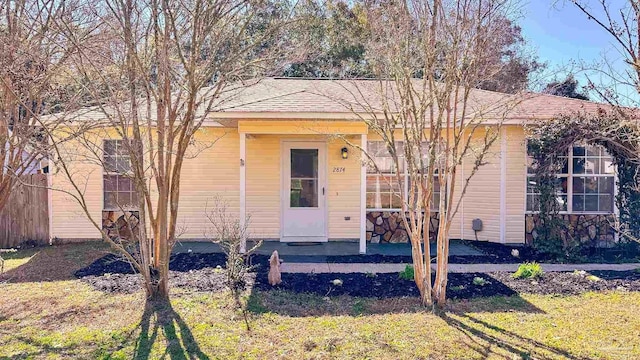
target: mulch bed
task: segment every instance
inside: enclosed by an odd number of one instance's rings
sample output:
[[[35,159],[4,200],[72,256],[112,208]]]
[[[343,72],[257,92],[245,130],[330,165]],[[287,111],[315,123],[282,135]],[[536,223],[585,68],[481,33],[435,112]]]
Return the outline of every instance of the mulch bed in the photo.
[[[170,259],[170,270],[177,272],[186,272],[208,268],[213,268],[225,265],[226,255],[222,253],[182,253],[172,255]],[[88,266],[78,270],[73,274],[79,278],[90,276],[100,276],[106,274],[133,274],[136,272],[130,263],[124,260],[119,256],[113,254],[109,254],[97,260]],[[269,257],[265,255],[251,255],[250,259],[251,265],[255,267],[268,268],[268,263]]]
[[[224,274],[220,269],[212,268],[199,269],[185,272],[170,271],[169,276],[170,287],[199,291],[216,292],[221,292],[226,289],[224,282],[225,278]],[[98,290],[110,293],[134,293],[142,290],[142,279],[140,275],[134,274],[107,273],[103,275],[89,275],[80,279]],[[253,286],[255,281],[255,273],[248,274],[245,280],[249,287]]]
[[[459,299],[493,296],[509,296],[521,293],[570,295],[593,291],[617,290],[624,291],[640,291],[640,272],[632,271],[617,272],[613,271],[593,271],[588,273],[584,272],[545,273],[542,278],[521,280],[512,278],[511,273],[502,272],[492,273],[449,273],[448,294],[450,298]],[[277,289],[301,293],[311,293],[323,296],[348,295],[359,297],[385,298],[407,296],[417,296],[418,291],[413,281],[400,279],[397,274],[365,274],[361,273],[341,274],[330,273],[310,274],[282,273],[282,284],[273,288],[267,282],[267,257],[258,255],[251,258],[256,267],[254,272],[247,275],[247,285],[257,290],[266,291]],[[224,254],[179,254],[172,257],[170,264],[170,283],[172,287],[198,291],[217,292],[224,291],[224,274],[221,269],[215,267],[224,265]],[[85,268],[77,271],[75,275],[98,290],[113,293],[132,293],[140,290],[142,283],[139,275],[135,274],[129,264],[112,255],[107,255]],[[484,279],[484,285],[473,284],[476,277]],[[341,285],[334,285],[336,279],[342,281]]]
[[[478,250],[486,255],[475,259],[472,257],[463,257],[460,263],[511,263],[530,262],[567,263],[607,263],[640,262],[640,253],[631,251],[627,253],[621,252],[620,249],[585,249],[584,253],[576,254],[571,258],[560,259],[551,254],[538,252],[533,248],[529,246],[517,245],[510,245],[485,241],[464,241],[465,244]],[[514,257],[511,253],[513,249],[517,249],[519,253],[518,258]],[[490,259],[486,261],[476,261],[486,259]],[[450,256],[450,262],[453,263]]]

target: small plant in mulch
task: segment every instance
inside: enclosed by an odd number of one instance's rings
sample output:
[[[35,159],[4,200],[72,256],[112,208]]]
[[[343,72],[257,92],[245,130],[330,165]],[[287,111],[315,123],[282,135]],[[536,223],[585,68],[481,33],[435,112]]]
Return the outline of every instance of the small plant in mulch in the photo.
[[[586,276],[587,274],[587,272],[583,270],[574,270],[573,275],[578,276]]]
[[[477,286],[484,286],[488,284],[488,281],[481,277],[477,277],[479,276],[473,278],[473,284]]]
[[[541,278],[544,273],[542,267],[539,263],[533,262],[528,263],[524,263],[519,266],[517,270],[512,276],[516,279],[534,279]]]
[[[463,285],[455,285],[457,286],[452,286],[450,290],[454,292],[459,292],[465,289],[465,286]]]
[[[414,270],[413,266],[409,265],[406,265],[405,269],[401,272],[399,274],[399,278],[403,280],[407,280],[412,281],[414,280]]]

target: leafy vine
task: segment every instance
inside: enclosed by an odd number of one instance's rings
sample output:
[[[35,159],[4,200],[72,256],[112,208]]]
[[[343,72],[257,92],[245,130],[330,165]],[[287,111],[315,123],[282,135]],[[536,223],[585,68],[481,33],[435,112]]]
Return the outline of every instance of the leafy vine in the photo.
[[[538,237],[533,245],[545,252],[567,254],[581,245],[579,241],[568,236],[561,236],[567,230],[565,222],[557,214],[562,210],[557,198],[559,188],[556,174],[563,168],[566,156],[574,144],[588,144],[602,146],[612,156],[617,175],[617,185],[616,203],[619,215],[613,228],[621,235],[622,243],[640,239],[640,179],[639,175],[640,163],[640,128],[637,121],[623,111],[608,112],[601,110],[595,114],[579,113],[561,115],[551,120],[528,127],[528,152],[532,159],[531,166],[535,173],[535,185],[539,194],[539,220]]]

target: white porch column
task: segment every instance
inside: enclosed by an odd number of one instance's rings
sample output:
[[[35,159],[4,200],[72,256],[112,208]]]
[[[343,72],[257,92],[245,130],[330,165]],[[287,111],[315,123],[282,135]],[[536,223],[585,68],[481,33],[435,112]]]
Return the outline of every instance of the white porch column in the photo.
[[[239,217],[240,227],[243,232],[243,237],[241,247],[241,251],[242,253],[246,252],[246,238],[245,234],[246,230],[246,190],[246,133],[239,133],[240,149],[240,159],[239,163],[240,167],[240,171],[239,208]]]
[[[361,254],[366,254],[366,174],[367,170],[366,163],[366,155],[361,152],[362,162],[361,160],[360,193],[360,229],[359,252]],[[361,147],[364,152],[368,151],[367,150],[367,135],[362,133],[361,138]]]
[[[506,127],[502,126],[501,130],[500,138],[501,142],[500,161],[500,208],[500,242],[504,244],[506,241],[506,226],[507,208],[506,210],[507,204],[506,184],[507,178],[507,158],[508,154],[507,147],[507,134]]]

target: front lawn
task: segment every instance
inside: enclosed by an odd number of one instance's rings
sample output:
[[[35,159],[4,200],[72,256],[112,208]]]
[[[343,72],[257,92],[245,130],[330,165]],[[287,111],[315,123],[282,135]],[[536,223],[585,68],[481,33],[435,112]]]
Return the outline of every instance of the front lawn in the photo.
[[[345,296],[295,294],[287,291],[254,291],[247,294],[251,315],[252,332],[246,332],[241,316],[232,310],[226,294],[175,289],[171,306],[160,308],[145,307],[143,294],[111,294],[99,291],[72,276],[73,271],[87,265],[105,253],[104,247],[92,245],[70,245],[40,249],[25,250],[24,257],[16,254],[6,277],[11,281],[0,286],[0,358],[99,358],[104,359],[209,358],[213,359],[254,358],[318,359],[329,358],[432,359],[539,359],[556,358],[585,359],[640,359],[640,293],[617,291],[568,296],[530,295],[485,298],[451,302],[445,315],[435,315],[420,308],[415,298],[396,298],[376,299]]]

